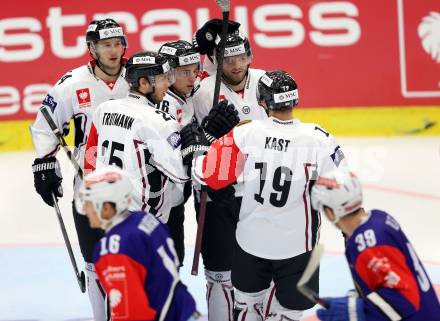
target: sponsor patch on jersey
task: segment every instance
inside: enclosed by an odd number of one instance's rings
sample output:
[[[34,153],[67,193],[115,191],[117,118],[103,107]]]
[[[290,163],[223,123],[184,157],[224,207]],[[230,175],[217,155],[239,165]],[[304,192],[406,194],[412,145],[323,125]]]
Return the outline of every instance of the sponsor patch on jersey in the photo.
[[[91,105],[91,101],[90,92],[89,88],[83,88],[81,89],[77,89],[76,92],[78,103],[79,107],[82,108],[90,107]]]
[[[145,215],[138,226],[138,228],[146,233],[147,235],[151,235],[153,232],[159,225],[160,224],[158,220],[151,215]]]
[[[104,39],[116,37],[122,37],[123,35],[123,31],[121,27],[114,27],[116,28],[111,28],[99,30],[99,33],[100,39]]]
[[[242,112],[245,114],[249,114],[250,112],[250,107],[248,106],[243,106],[242,108]]]
[[[48,94],[43,101],[43,105],[48,107],[50,108],[53,113],[57,105],[57,103],[52,96]]]
[[[181,138],[179,132],[173,132],[167,139],[167,140],[172,147],[174,149],[175,149],[180,146],[181,142]]]
[[[279,103],[291,101],[298,99],[298,91],[296,88],[295,90],[284,92],[285,93],[274,94],[274,101],[275,103]]]
[[[119,318],[127,317],[128,314],[126,301],[128,296],[128,287],[127,280],[129,276],[125,267],[112,264],[106,267],[103,271],[103,275],[105,279],[105,283],[112,284],[112,288],[109,293],[109,302],[112,309],[112,317]]]
[[[341,146],[337,146],[333,154],[331,154],[331,157],[333,161],[337,168],[339,166],[341,162],[345,157],[345,156],[340,147]]]

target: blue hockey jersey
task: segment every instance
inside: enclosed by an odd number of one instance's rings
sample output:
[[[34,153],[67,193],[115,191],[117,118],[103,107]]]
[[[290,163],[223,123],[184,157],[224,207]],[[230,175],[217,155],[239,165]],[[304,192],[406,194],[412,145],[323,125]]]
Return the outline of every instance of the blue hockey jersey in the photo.
[[[346,255],[355,284],[360,295],[364,301],[364,310],[367,321],[371,320],[378,321],[383,320],[440,321],[440,305],[430,280],[412,245],[408,240],[395,219],[387,213],[379,210],[372,210],[367,220],[358,226],[347,241]]]
[[[94,254],[94,261],[97,274],[109,298],[112,314],[112,320],[146,320],[169,321],[187,321],[195,311],[195,302],[185,286],[180,282],[178,271],[179,262],[166,226],[159,222],[153,215],[142,212],[131,212],[125,219],[111,228],[96,246]]]

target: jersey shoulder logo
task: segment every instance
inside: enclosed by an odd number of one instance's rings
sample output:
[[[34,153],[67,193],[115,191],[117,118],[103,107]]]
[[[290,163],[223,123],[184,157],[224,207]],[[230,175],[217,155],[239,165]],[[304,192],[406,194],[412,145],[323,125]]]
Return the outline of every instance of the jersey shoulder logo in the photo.
[[[83,88],[81,89],[77,89],[76,92],[78,103],[79,107],[82,108],[90,107],[91,105],[91,99],[90,92],[89,88]]]
[[[173,132],[167,139],[168,143],[170,144],[173,149],[175,149],[180,146],[181,142],[181,138],[179,132]]]
[[[137,227],[148,235],[151,235],[154,231],[159,225],[160,224],[158,220],[152,215],[146,214],[141,221]]]
[[[236,126],[237,127],[250,123],[252,120],[243,120],[239,122]]]
[[[345,157],[344,153],[343,152],[340,147],[341,146],[337,146],[335,149],[333,154],[331,154],[331,157],[333,161],[337,168],[339,166],[341,162]]]
[[[52,112],[53,113],[57,105],[57,103],[54,99],[54,97],[48,94],[47,94],[42,104],[50,108]]]

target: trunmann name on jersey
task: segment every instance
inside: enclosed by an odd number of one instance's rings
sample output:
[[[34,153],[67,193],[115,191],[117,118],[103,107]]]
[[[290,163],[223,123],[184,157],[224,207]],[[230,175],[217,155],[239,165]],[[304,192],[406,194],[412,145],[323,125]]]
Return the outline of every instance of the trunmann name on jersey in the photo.
[[[266,137],[265,149],[272,149],[274,150],[287,152],[288,147],[290,143],[290,140],[273,137]]]
[[[134,118],[127,116],[123,114],[115,113],[104,113],[104,115],[102,121],[102,125],[115,126],[117,126],[130,130],[134,121]]]

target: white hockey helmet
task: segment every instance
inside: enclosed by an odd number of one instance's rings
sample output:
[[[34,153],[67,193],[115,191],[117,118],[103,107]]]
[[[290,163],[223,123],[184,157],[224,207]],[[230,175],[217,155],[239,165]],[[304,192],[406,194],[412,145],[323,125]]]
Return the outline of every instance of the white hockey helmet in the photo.
[[[77,208],[81,211],[82,207],[86,201],[90,201],[96,210],[101,221],[105,221],[101,216],[101,211],[104,203],[107,202],[114,203],[117,213],[118,214],[127,209],[131,201],[131,196],[133,187],[127,174],[121,169],[115,166],[108,166],[97,170],[85,176],[84,181],[80,189],[78,197],[79,205],[77,202]]]
[[[346,172],[339,170],[334,170],[318,177],[312,189],[311,198],[313,208],[323,213],[325,205],[334,211],[336,218],[332,223],[336,223],[340,218],[356,211],[362,206],[362,190],[360,182],[356,176],[351,172]]]

